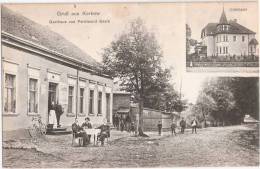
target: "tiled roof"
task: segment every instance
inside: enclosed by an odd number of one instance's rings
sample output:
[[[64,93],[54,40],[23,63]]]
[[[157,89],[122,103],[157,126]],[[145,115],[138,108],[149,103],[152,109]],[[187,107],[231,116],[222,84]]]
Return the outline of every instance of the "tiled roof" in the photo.
[[[212,35],[216,34],[217,30],[217,27],[218,23],[209,23],[203,28],[202,32],[206,31],[205,32],[205,34],[208,35]]]
[[[99,63],[95,61],[95,59],[90,56],[83,51],[75,45],[69,41],[59,34],[50,30],[49,28],[41,25],[17,13],[12,11],[6,7],[2,6],[2,17],[1,15],[2,22],[1,27],[2,25],[2,31],[6,32],[12,35],[16,36],[25,40],[30,41],[36,44],[44,47],[52,51],[54,51],[64,55],[78,60],[83,62],[84,63],[92,66],[95,68],[99,67],[100,65]]]
[[[256,33],[251,30],[243,26],[238,23],[233,21],[229,21],[228,24],[230,25],[230,29],[228,30],[219,32],[217,29],[217,25],[220,23],[209,23],[203,28],[202,32],[202,34],[204,30],[205,32],[205,34],[208,35],[214,35],[219,33],[236,34],[254,34]]]
[[[219,33],[236,34],[256,34],[253,31],[239,24],[235,21],[232,20],[228,21],[225,13],[224,8],[220,18],[219,23],[209,23],[202,29],[201,36],[202,38],[202,33],[206,32],[205,33],[206,36],[210,35],[214,35]],[[218,31],[217,28],[218,24],[219,25],[221,24],[228,25],[231,27],[227,30],[222,30]]]

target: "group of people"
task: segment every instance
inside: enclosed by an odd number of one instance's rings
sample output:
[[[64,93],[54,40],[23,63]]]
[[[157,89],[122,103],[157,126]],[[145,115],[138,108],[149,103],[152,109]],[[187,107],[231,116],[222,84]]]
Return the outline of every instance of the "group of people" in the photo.
[[[78,119],[75,119],[75,121],[72,125],[72,129],[73,133],[77,139],[77,137],[82,137],[83,139],[83,146],[85,146],[90,143],[91,135],[87,135],[87,134],[84,129],[88,128],[92,128],[92,123],[91,125],[90,120],[87,116],[87,118],[85,118],[85,122],[83,123],[81,124],[83,125],[79,125]]]
[[[198,123],[195,117],[191,122],[192,134],[194,133],[198,133],[197,132]],[[181,132],[179,133],[183,134],[184,134],[184,133],[186,126],[186,121],[184,119],[183,117],[179,123],[181,130]],[[173,121],[171,125],[171,133],[173,136],[173,133],[176,137],[176,130],[177,126],[175,122]],[[162,127],[162,123],[160,120],[157,125],[158,129],[158,134],[161,135]]]
[[[90,144],[91,135],[88,135],[85,130],[86,129],[91,129],[92,127],[92,123],[91,125],[90,118],[88,117],[86,117],[85,120],[86,121],[81,124],[83,125],[79,125],[78,119],[75,119],[75,121],[72,125],[72,129],[73,133],[77,139],[77,137],[82,137],[83,139],[83,146],[88,146],[86,145]],[[105,138],[110,137],[110,130],[108,125],[107,124],[103,124],[96,129],[100,129],[100,133],[97,135],[97,139],[99,139],[103,147],[104,143]]]
[[[124,130],[130,132],[135,131],[135,126],[133,121],[132,121],[130,116],[128,115],[125,116],[117,114],[114,114],[113,117],[113,125],[116,129],[117,127],[117,130],[124,131]]]
[[[56,126],[55,127],[58,127],[57,128],[61,127],[60,123],[60,119],[61,115],[65,112],[64,111],[62,107],[58,102],[58,100],[56,104],[53,100],[49,106],[48,110],[49,114],[48,113],[49,117],[49,128],[53,128],[54,126],[54,125],[58,125]]]

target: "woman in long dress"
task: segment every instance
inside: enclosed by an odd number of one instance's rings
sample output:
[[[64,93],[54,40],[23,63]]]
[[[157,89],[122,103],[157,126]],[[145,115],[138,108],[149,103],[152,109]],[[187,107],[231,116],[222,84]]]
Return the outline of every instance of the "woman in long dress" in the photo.
[[[55,128],[58,126],[53,126],[57,124],[56,120],[56,116],[54,102],[52,102],[50,107],[49,114],[49,125],[52,127],[50,128]]]

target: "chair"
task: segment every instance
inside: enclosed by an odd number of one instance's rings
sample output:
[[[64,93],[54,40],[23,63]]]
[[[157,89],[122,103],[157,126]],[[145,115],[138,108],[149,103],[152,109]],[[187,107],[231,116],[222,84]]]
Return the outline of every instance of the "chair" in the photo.
[[[72,139],[72,146],[74,146],[74,143],[77,138],[78,140],[79,146],[83,146],[83,138],[81,137],[76,137],[76,136],[75,132],[71,132],[73,133],[72,136],[73,136]]]

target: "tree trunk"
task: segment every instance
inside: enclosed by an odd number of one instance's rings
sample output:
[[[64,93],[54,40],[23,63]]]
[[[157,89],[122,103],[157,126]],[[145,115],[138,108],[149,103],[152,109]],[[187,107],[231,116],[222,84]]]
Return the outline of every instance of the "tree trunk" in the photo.
[[[148,137],[145,133],[144,135],[143,128],[143,100],[141,97],[139,100],[139,119],[138,130],[138,134],[139,136]]]

